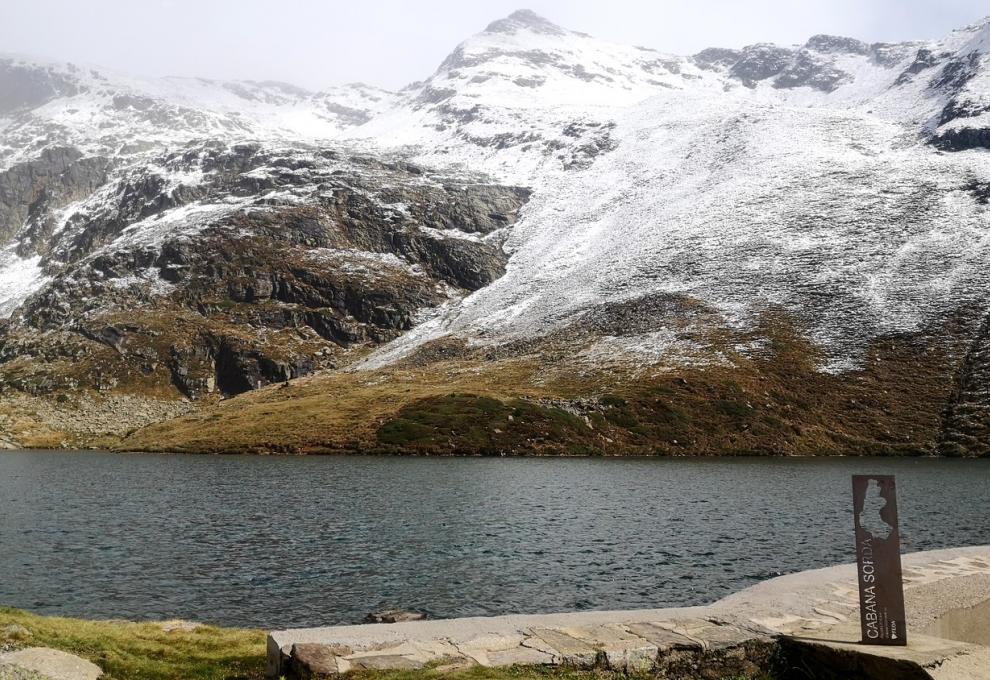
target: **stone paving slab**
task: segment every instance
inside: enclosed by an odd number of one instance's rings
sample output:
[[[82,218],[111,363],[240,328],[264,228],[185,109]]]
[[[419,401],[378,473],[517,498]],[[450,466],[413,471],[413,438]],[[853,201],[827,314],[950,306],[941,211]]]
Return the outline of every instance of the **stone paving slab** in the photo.
[[[604,624],[606,625],[564,628],[563,632],[584,642],[604,655],[604,664],[613,669],[628,671],[649,670],[660,651],[657,645],[633,632],[626,626],[615,624]]]
[[[630,623],[626,627],[630,632],[647,640],[657,646],[658,650],[699,650],[703,648],[703,644],[699,641],[683,635],[663,626],[659,623],[641,622],[643,623]]]
[[[990,651],[986,648],[917,633],[909,634],[909,645],[902,647],[886,647],[863,645],[859,643],[860,633],[857,622],[855,626],[841,624],[816,635],[790,637],[784,644],[796,645],[802,657],[811,668],[826,667],[837,677],[895,678],[899,680],[972,680],[969,675],[961,674],[959,662]],[[986,666],[978,679],[983,680],[990,678],[990,666]],[[934,674],[935,669],[941,669],[941,675]],[[948,670],[954,665],[956,671]]]
[[[870,647],[859,644],[858,600],[854,564],[784,576],[764,582],[705,607],[491,617],[277,631],[269,634],[269,674],[310,677],[297,669],[308,653],[328,676],[356,668],[379,669],[420,668],[427,664],[456,666],[569,665],[631,671],[651,670],[674,673],[680,664],[723,664],[727,677],[757,668],[774,644],[800,653],[846,665],[866,677],[886,678],[883,670],[871,677],[869,669],[892,663],[905,678],[916,677],[920,680],[990,680],[990,669],[980,676],[976,661],[990,653],[987,647],[926,636],[921,631],[953,606],[971,607],[990,599],[990,546],[926,552],[903,556],[908,614],[908,647]],[[312,646],[336,650],[321,655]]]

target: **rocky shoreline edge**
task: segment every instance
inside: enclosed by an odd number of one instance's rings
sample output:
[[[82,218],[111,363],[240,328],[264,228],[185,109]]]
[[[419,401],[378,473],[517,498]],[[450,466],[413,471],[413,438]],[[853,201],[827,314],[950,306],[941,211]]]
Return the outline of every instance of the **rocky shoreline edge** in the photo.
[[[508,616],[276,631],[268,635],[268,677],[315,678],[369,670],[414,670],[437,666],[450,669],[478,666],[494,668],[527,665],[556,666],[627,673],[647,673],[659,678],[698,680],[713,678],[800,678],[800,667],[816,669],[815,678],[860,678],[864,680],[985,680],[990,666],[990,605],[990,546],[913,553],[903,557],[909,630],[907,647],[861,646],[854,565],[845,565],[787,575],[766,581],[706,606],[671,609]]]
[[[815,678],[881,680],[986,680],[990,655],[990,545],[912,553],[903,557],[909,644],[905,647],[867,647],[860,645],[854,565],[849,564],[797,573],[768,580],[705,606],[667,609],[612,611],[427,620],[401,616],[380,617],[385,623],[276,631],[219,628],[186,621],[151,622],[91,621],[40,616],[0,606],[0,680],[149,680],[217,678],[249,680],[333,678],[342,675],[373,680],[621,680],[629,676],[665,680],[795,680],[812,668]]]

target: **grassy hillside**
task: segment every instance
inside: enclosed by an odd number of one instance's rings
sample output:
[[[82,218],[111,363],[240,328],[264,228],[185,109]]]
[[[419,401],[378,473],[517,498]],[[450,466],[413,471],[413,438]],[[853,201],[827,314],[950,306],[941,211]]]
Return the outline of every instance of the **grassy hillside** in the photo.
[[[463,454],[468,455],[776,455],[864,454],[885,455],[918,455],[936,452],[946,402],[950,399],[959,347],[918,336],[888,338],[874,343],[858,371],[836,375],[816,370],[816,348],[785,324],[761,328],[760,335],[769,339],[760,353],[739,354],[727,343],[717,363],[686,367],[587,364],[577,344],[544,344],[535,351],[498,355],[429,346],[394,367],[372,371],[335,371],[246,394],[205,407],[189,415],[138,430],[109,443],[116,449],[188,452]]]

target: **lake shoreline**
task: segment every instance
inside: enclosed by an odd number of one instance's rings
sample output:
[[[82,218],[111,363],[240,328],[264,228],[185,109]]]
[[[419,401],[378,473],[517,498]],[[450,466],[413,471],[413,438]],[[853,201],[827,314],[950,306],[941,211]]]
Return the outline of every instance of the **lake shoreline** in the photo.
[[[121,455],[152,454],[201,457],[213,456],[220,457],[248,456],[262,458],[332,458],[365,457],[388,459],[571,459],[617,459],[640,460],[669,459],[846,459],[990,460],[980,456],[953,456],[934,453],[901,453],[897,454],[856,452],[848,453],[784,453],[748,452],[732,451],[719,454],[706,454],[659,452],[654,454],[632,453],[609,454],[580,452],[576,453],[527,453],[493,454],[453,452],[445,453],[416,451],[402,452],[369,449],[339,450],[320,450],[300,452],[246,450],[242,451],[221,450],[217,451],[155,448],[54,447],[28,447],[0,448],[0,455],[9,452],[61,452],[65,453],[98,452]]]
[[[111,677],[132,680],[162,680],[234,677],[246,680],[281,677],[309,677],[314,670],[372,680],[622,680],[653,671],[672,678],[691,677],[687,667],[722,673],[718,677],[779,678],[800,660],[841,673],[854,673],[868,660],[875,678],[932,667],[954,673],[982,667],[990,658],[977,616],[990,615],[990,545],[907,554],[903,556],[908,610],[908,647],[865,647],[860,644],[853,564],[845,564],[772,578],[706,605],[668,609],[518,615],[276,631],[208,625],[184,620],[146,621],[101,620],[46,616],[0,605],[0,672],[16,650],[58,650],[94,664]]]
[[[902,556],[907,610],[907,647],[882,647],[861,645],[856,566],[848,563],[772,578],[699,607],[503,616],[272,631],[268,636],[268,676],[309,677],[320,672],[335,676],[357,669],[413,669],[435,664],[504,667],[520,663],[622,671],[630,673],[655,672],[661,677],[697,677],[683,672],[685,654],[690,658],[690,668],[705,668],[705,677],[782,677],[785,668],[825,668],[833,677],[861,677],[867,680],[898,677],[926,678],[924,668],[938,667],[951,670],[946,679],[990,661],[990,650],[980,636],[990,602],[990,545],[910,553]],[[962,617],[952,630],[936,625],[945,615]]]

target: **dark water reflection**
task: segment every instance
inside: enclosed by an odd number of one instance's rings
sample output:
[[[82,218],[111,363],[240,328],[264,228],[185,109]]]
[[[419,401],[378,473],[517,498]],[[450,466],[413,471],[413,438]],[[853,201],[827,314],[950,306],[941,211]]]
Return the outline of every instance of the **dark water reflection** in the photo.
[[[666,606],[704,603],[773,575],[852,560],[850,475],[864,471],[898,474],[904,551],[990,543],[990,461],[821,459],[446,459],[195,457],[90,453],[0,452],[0,603],[51,614],[134,619],[178,617],[229,625],[275,627],[357,622],[368,612],[387,607],[421,608],[443,617],[519,612]]]

